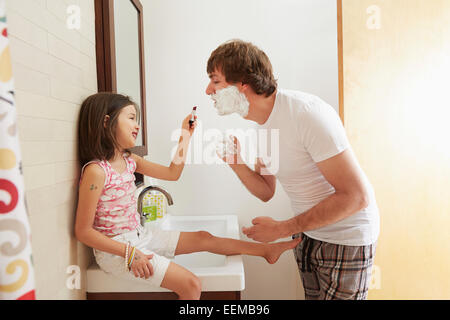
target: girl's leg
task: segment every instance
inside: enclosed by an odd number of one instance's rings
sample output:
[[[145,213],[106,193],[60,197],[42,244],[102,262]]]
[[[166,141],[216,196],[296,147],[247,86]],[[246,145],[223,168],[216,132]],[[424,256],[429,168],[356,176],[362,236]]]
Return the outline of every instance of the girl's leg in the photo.
[[[177,264],[170,262],[169,266],[165,274],[162,282],[161,287],[171,290],[178,294],[180,300],[199,300],[201,293],[201,284],[199,279],[191,272]]]
[[[289,249],[293,249],[301,240],[297,239],[290,241],[281,242],[268,244],[251,242],[233,239],[216,237],[205,231],[200,231],[196,232],[181,232],[175,253],[177,255],[203,251],[207,251],[213,253],[225,255],[236,255],[240,254],[264,257],[267,261],[272,264],[276,262],[283,252]]]

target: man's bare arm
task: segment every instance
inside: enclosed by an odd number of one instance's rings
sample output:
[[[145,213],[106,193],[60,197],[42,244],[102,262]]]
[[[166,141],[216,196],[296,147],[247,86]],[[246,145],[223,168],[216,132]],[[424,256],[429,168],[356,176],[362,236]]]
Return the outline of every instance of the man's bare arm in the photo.
[[[307,211],[293,218],[283,221],[276,221],[268,217],[259,217],[252,220],[253,226],[249,228],[243,228],[243,231],[248,237],[258,241],[269,242],[298,233],[323,227],[335,223],[352,215],[367,207],[368,203],[368,196],[363,181],[362,175],[358,168],[357,162],[350,150],[347,150],[331,158],[318,163],[317,166],[325,178],[335,188],[335,193],[331,195]]]
[[[267,202],[272,198],[275,192],[276,186],[276,180],[275,176],[271,175],[261,175],[261,168],[265,167],[264,163],[258,158],[255,167],[254,171],[251,169],[242,161],[237,164],[230,164],[230,166],[250,193],[251,193],[262,201]]]

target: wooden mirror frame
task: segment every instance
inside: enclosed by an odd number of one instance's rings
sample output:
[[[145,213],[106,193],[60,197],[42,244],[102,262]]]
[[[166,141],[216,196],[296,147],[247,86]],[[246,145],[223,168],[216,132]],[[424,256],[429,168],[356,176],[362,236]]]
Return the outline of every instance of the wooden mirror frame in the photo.
[[[114,0],[95,0],[95,20],[96,42],[97,77],[98,87],[98,92],[110,92],[117,93],[116,64],[115,42],[114,21]],[[142,5],[139,0],[129,0],[134,6],[138,13],[138,30],[139,44],[140,66],[140,80],[141,100],[139,102],[142,115],[141,118],[142,146],[137,146],[131,149],[132,152],[142,157],[148,154],[146,115],[146,99],[145,76],[144,47],[143,24],[143,14]],[[136,186],[140,186],[144,183],[143,175],[135,172],[136,180]]]

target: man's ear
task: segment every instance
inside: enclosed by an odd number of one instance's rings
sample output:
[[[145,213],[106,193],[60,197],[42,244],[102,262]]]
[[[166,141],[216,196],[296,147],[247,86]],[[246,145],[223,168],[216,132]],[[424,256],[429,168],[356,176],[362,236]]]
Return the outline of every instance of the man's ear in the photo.
[[[240,92],[246,92],[248,90],[249,86],[250,85],[246,83],[242,83],[242,82],[238,84],[238,88]]]
[[[105,115],[104,122],[104,127],[105,129],[108,121],[109,121],[110,117],[109,115]]]

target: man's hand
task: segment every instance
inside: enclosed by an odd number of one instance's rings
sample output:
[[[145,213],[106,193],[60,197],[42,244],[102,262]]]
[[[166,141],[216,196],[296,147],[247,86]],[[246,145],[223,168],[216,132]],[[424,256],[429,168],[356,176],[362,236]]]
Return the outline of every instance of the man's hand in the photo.
[[[269,217],[258,217],[252,220],[253,226],[248,228],[243,227],[242,230],[247,237],[252,239],[256,241],[268,243],[268,242],[272,242],[281,238],[286,237],[286,231],[283,222],[277,221]]]
[[[241,157],[241,148],[239,140],[234,136],[230,136],[221,143],[216,150],[216,154],[217,154],[219,158],[229,165],[240,164],[244,163]]]

